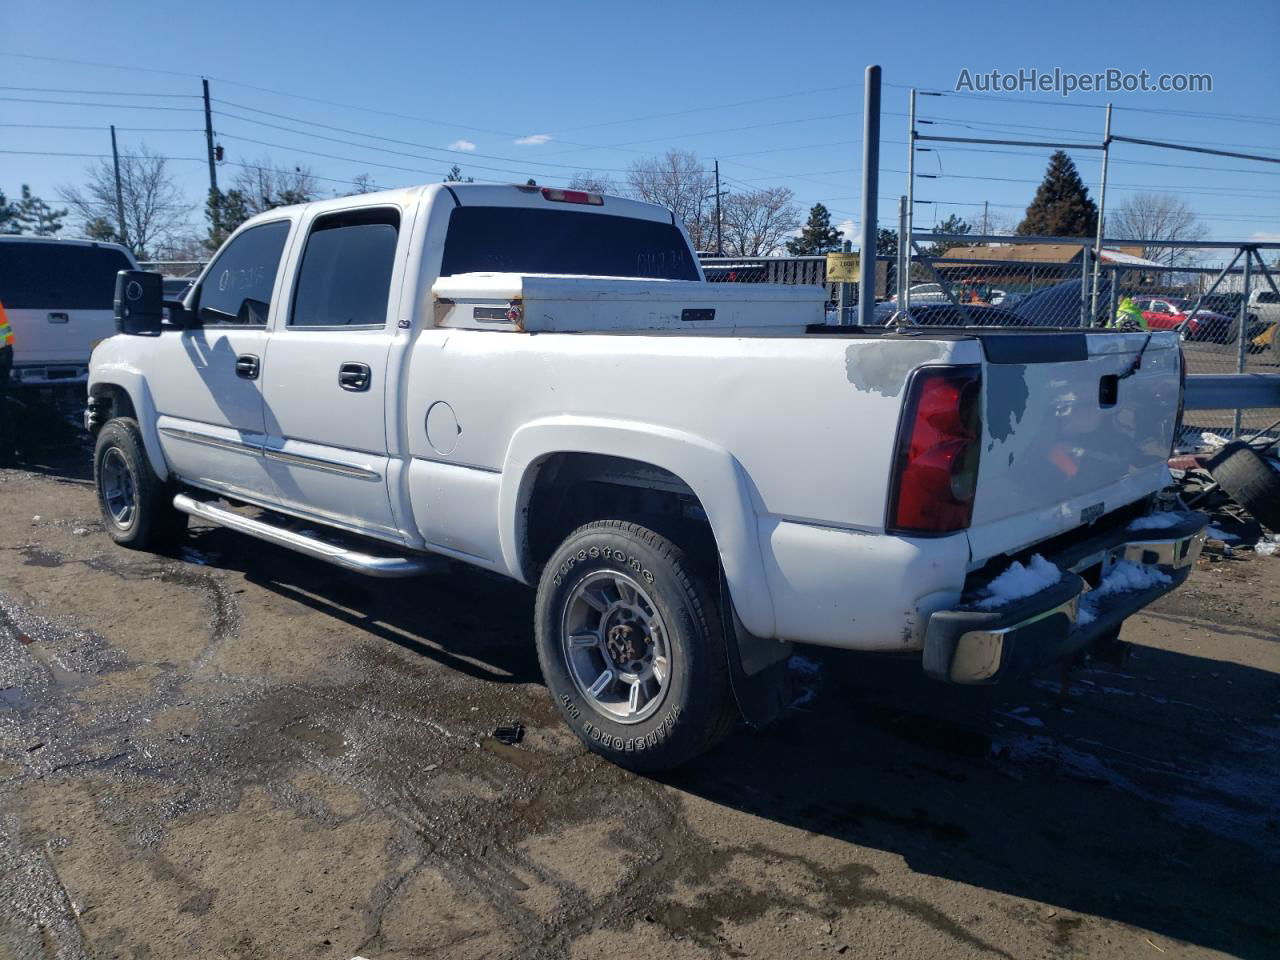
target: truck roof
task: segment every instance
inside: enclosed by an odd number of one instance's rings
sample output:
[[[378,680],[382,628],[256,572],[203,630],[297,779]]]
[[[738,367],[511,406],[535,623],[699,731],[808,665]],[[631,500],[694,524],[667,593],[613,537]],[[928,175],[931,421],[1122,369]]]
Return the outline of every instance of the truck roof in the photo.
[[[19,234],[0,235],[0,243],[9,242],[36,243],[64,246],[77,246],[94,248],[113,249],[121,252],[133,261],[133,255],[126,247],[117,243],[80,238],[61,238]]]
[[[459,206],[491,206],[565,209],[577,213],[619,216],[656,222],[675,223],[671,211],[658,205],[611,195],[604,195],[602,204],[565,203],[548,199],[543,190],[560,189],[520,184],[484,184],[449,182],[403,187],[360,195],[360,201],[371,203],[386,202],[399,204],[412,203],[427,194],[447,190]],[[354,197],[346,196],[273,209],[256,215],[245,223],[250,224],[277,218],[283,213],[293,213],[304,208],[313,208],[317,213],[350,208]]]

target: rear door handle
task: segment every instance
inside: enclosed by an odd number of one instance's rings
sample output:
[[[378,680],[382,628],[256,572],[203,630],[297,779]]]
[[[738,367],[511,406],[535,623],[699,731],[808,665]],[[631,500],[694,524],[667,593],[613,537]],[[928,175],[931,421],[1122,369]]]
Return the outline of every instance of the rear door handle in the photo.
[[[358,362],[345,362],[340,365],[339,374],[339,383],[342,389],[354,392],[367,391],[371,384],[371,369],[367,364]]]
[[[64,312],[49,312],[47,315],[47,322],[54,324],[65,324],[69,322],[69,315]]]
[[[245,379],[254,380],[258,378],[260,371],[260,359],[257,355],[245,354],[237,357],[235,363],[236,376]]]

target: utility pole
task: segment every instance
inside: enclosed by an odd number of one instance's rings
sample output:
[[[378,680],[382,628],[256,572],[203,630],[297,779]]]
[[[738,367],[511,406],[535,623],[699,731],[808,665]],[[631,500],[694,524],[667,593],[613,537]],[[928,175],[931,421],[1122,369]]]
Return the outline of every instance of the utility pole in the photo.
[[[118,229],[122,245],[128,245],[127,225],[125,219],[121,178],[115,126],[111,124],[110,128],[114,175]]]
[[[718,158],[714,163],[715,187],[715,208],[716,230],[716,246],[717,256],[723,256],[722,235],[721,198],[721,191]]]
[[[881,90],[881,68],[877,65],[869,65],[865,71],[862,185],[861,208],[860,283],[858,308],[860,325],[871,325],[874,320],[876,272],[876,254]]]
[[[216,235],[220,228],[219,217],[218,190],[215,159],[215,152],[208,80],[202,77],[203,102],[208,165],[210,184],[210,213],[213,229]]]
[[[982,235],[985,236],[989,235],[988,206],[988,201],[984,200],[983,209],[984,207],[983,218]]]
[[[1104,238],[1107,184],[1109,160],[1109,150],[1111,139],[1112,104],[1108,103],[1106,109],[1102,149],[1101,172],[1098,209],[1098,218],[1093,255],[1093,277],[1089,321],[1090,326],[1098,324],[1097,313],[1102,252],[1102,242]],[[1114,313],[1107,321],[1114,318]]]

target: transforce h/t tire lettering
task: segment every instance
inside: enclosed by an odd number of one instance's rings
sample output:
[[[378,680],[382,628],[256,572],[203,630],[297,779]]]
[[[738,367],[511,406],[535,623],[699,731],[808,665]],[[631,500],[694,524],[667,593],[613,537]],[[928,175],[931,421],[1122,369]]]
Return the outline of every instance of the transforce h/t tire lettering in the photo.
[[[711,748],[731,731],[739,716],[729,683],[728,663],[715,593],[681,547],[644,526],[621,519],[590,522],[571,533],[546,563],[538,588],[535,618],[538,653],[545,681],[566,721],[587,747],[620,765],[642,772],[672,768]]]

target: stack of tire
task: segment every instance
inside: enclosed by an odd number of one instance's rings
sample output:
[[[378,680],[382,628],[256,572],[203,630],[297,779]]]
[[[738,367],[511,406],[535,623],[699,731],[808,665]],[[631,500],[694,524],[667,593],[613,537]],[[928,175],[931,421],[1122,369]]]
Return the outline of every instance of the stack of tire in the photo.
[[[1265,527],[1280,534],[1280,471],[1256,449],[1243,441],[1232,441],[1224,446],[1207,464],[1208,471],[1221,488]]]

